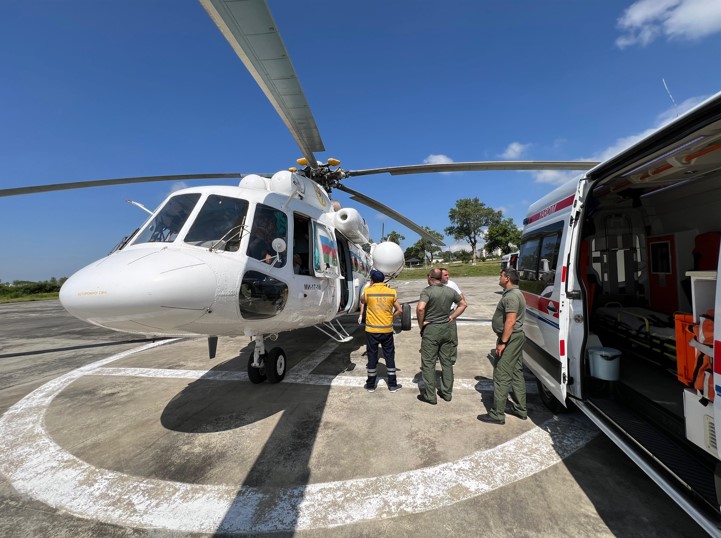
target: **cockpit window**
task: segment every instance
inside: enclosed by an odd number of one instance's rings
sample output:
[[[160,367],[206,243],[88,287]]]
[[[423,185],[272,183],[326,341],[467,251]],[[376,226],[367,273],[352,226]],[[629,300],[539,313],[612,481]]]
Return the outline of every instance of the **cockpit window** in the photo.
[[[239,247],[242,234],[242,230],[249,204],[246,200],[216,195],[210,195],[206,200],[186,236],[184,240],[186,243],[209,248],[214,246],[220,250],[237,251]]]
[[[200,197],[199,193],[177,195],[170,198],[160,211],[146,225],[142,231],[132,243],[137,244],[148,242],[172,242],[177,238],[178,234],[185,223]]]
[[[277,267],[281,267],[285,265],[287,253],[287,249],[282,252],[277,252],[273,247],[273,239],[283,239],[287,245],[288,222],[287,216],[282,212],[269,206],[258,204],[255,211],[247,254],[248,256],[272,265]]]

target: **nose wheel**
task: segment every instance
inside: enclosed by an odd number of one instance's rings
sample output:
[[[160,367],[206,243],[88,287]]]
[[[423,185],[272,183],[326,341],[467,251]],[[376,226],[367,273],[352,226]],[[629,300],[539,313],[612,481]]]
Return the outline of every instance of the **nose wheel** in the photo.
[[[286,371],[286,367],[287,367],[285,354],[282,348],[278,347],[271,349],[264,360],[266,365],[266,372],[267,378],[270,383],[278,383],[284,378]]]
[[[279,347],[271,349],[268,353],[260,354],[260,366],[254,366],[254,356],[249,357],[248,368],[248,374],[250,381],[254,384],[258,384],[267,381],[271,383],[279,383],[285,377],[287,365],[285,352]]]

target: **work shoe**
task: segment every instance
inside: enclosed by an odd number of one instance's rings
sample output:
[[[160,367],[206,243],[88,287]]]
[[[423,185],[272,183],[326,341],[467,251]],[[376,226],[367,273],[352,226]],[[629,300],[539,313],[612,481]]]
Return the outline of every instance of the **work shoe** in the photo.
[[[375,391],[376,387],[375,383],[370,383],[366,382],[366,383],[364,386],[364,387],[368,392],[372,393]]]
[[[438,391],[437,394],[439,397],[445,401],[450,402],[452,399],[452,395],[447,396],[447,397],[440,393],[442,392]]]
[[[512,408],[509,409],[504,412],[508,414],[512,415],[522,420],[527,420],[527,415],[525,416],[522,415]]]
[[[494,424],[503,425],[505,424],[505,420],[496,419],[488,414],[477,415],[477,419],[482,422]]]
[[[396,385],[390,385],[388,386],[388,390],[391,392],[396,392],[402,388],[402,385],[398,384],[394,384]]]
[[[433,401],[427,400],[424,396],[419,394],[417,397],[418,400],[424,403],[427,403],[433,405],[437,405],[437,401]]]

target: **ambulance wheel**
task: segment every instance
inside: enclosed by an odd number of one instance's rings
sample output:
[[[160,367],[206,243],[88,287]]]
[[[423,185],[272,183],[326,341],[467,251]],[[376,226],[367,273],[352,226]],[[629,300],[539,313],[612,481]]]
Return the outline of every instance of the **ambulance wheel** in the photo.
[[[402,304],[401,328],[403,331],[407,331],[411,329],[411,306],[408,304]]]
[[[251,383],[256,384],[262,383],[266,380],[266,376],[265,357],[263,357],[264,361],[264,366],[259,368],[253,366],[253,358],[252,354],[249,358],[248,367],[248,376]]]
[[[267,378],[270,383],[278,383],[284,378],[287,366],[285,354],[282,348],[277,347],[270,350],[270,351],[266,356],[264,361]]]
[[[566,411],[566,409],[563,405],[543,384],[540,380],[536,379],[538,390],[539,395],[542,402],[549,410],[556,414]]]

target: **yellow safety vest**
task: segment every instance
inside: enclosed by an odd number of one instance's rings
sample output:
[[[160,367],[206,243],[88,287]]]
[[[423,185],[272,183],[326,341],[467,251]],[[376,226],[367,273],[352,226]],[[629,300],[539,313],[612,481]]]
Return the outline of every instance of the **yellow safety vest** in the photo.
[[[383,283],[374,283],[363,292],[366,298],[366,324],[365,328],[366,332],[377,333],[386,333],[393,332],[393,319],[394,303],[396,302],[397,292]]]

